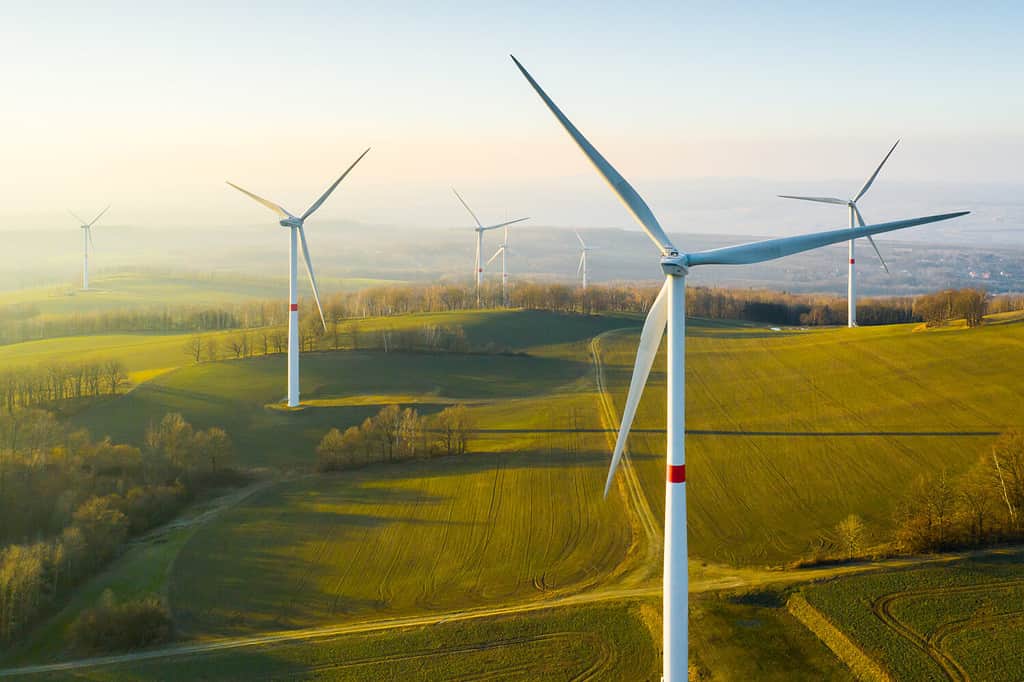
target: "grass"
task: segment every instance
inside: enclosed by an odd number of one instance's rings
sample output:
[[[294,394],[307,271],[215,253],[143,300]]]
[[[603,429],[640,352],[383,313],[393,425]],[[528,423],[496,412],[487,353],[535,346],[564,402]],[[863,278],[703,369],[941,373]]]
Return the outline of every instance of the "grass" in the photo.
[[[783,606],[784,595],[769,592],[735,596],[703,595],[690,601],[690,636],[691,666],[701,672],[704,680],[757,680],[785,682],[792,680],[816,680],[853,681],[854,677],[819,640],[790,615]]]
[[[982,679],[1024,679],[1024,660],[1008,652],[1019,652],[1024,645],[1024,587],[1021,570],[1024,560],[1024,550],[1003,550],[974,556],[943,566],[894,571],[840,579],[805,589],[804,594],[808,601],[855,641],[863,650],[899,680]]]
[[[654,680],[659,676],[660,658],[635,604],[614,604],[538,612],[510,617],[444,623],[403,630],[349,635],[304,642],[257,646],[172,659],[157,659],[84,670],[73,674],[61,673],[31,676],[32,680],[90,680],[108,682],[159,680],[168,682],[202,680],[345,680],[375,682],[382,679],[537,680],[607,679],[612,680]]]
[[[1024,408],[1024,324],[1003,324],[971,330],[914,331],[913,325],[867,328],[772,332],[768,329],[690,325],[687,343],[687,456],[691,553],[716,562],[739,564],[780,564],[803,555],[819,536],[829,536],[836,523],[852,512],[866,519],[873,541],[886,540],[894,506],[916,475],[945,468],[953,475],[968,467],[995,438],[989,434],[1019,425]],[[663,517],[664,435],[636,433],[630,442],[656,516]],[[635,332],[615,332],[601,344],[616,405],[624,404],[636,340]],[[634,429],[664,429],[664,355],[656,362]]]
[[[505,453],[446,458],[300,479],[254,498],[197,532],[179,555],[168,591],[176,622],[191,636],[236,635],[365,619],[438,612],[540,598],[602,582],[623,562],[632,539],[620,500],[606,503],[595,493],[604,474],[604,459],[590,454]]]
[[[199,305],[236,304],[242,302],[264,300],[281,300],[283,306],[287,301],[287,280],[226,275],[203,279],[193,275],[123,271],[111,273],[98,273],[90,276],[90,291],[80,291],[77,284],[0,292],[0,305],[32,306],[40,315],[62,315],[146,308],[162,308],[168,305]],[[395,280],[357,278],[345,279],[327,278],[319,283],[323,295],[341,291],[350,291],[379,285],[396,284]],[[311,296],[304,281],[300,283],[300,293],[305,296]]]

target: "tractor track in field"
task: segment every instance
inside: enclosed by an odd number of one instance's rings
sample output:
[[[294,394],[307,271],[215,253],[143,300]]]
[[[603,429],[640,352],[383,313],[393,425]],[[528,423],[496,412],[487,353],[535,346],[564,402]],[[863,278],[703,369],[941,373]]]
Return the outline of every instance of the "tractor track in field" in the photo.
[[[893,611],[895,604],[908,599],[935,597],[945,597],[951,594],[968,594],[1024,585],[1024,579],[1013,580],[954,587],[928,588],[890,593],[877,598],[871,605],[872,614],[938,664],[948,679],[957,682],[970,682],[970,675],[950,653],[944,643],[951,636],[972,627],[984,627],[1024,618],[1024,609],[981,617],[972,617],[944,623],[929,636],[923,635],[901,621]]]
[[[643,559],[640,566],[642,577],[649,577],[653,567],[657,566],[662,543],[662,531],[652,511],[627,447],[625,447],[621,461],[622,476],[617,477],[619,489],[624,495],[627,509],[631,512],[631,525],[640,537],[637,543],[641,548]],[[620,330],[612,330],[598,335],[591,340],[590,349],[595,371],[595,377],[601,404],[601,418],[612,430],[606,431],[610,446],[614,448],[616,433],[620,425],[606,382],[604,367],[601,357],[601,342],[604,337]]]

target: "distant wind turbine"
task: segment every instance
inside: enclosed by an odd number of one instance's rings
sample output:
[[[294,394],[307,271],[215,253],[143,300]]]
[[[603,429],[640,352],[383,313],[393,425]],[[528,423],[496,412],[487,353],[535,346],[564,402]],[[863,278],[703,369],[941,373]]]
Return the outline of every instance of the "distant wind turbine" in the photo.
[[[508,275],[507,262],[510,248],[509,239],[509,226],[505,224],[504,231],[504,238],[502,243],[486,264],[490,265],[496,258],[501,257],[501,263],[502,273],[501,277],[502,289],[502,301],[503,305],[507,306],[509,302],[507,293],[508,283]]]
[[[299,218],[279,205],[256,195],[230,182],[228,184],[273,211],[281,218],[279,225],[290,229],[289,295],[288,356],[288,383],[287,406],[292,407],[299,406],[299,358],[297,282],[297,239],[301,241],[301,245],[307,272],[322,323],[327,328],[319,298],[318,289],[304,231],[304,221],[312,215],[326,200],[339,184],[370,150],[368,147],[351,165]]]
[[[78,221],[83,232],[83,263],[82,290],[89,290],[89,252],[91,248],[94,251],[93,241],[91,235],[91,228],[107,211],[111,207],[108,204],[91,222],[86,222],[74,213],[69,210],[69,214]]]
[[[581,245],[580,252],[581,255],[578,267],[577,274],[578,279],[582,274],[582,289],[585,291],[588,285],[588,263],[587,256],[588,252],[594,250],[594,247],[588,247],[577,230],[575,234]]]
[[[474,275],[477,299],[477,305],[479,308],[481,301],[481,289],[483,281],[483,263],[482,259],[483,235],[484,232],[496,229],[524,221],[530,218],[521,218],[489,226],[483,226],[475,214],[453,186],[452,191],[473,219],[477,226],[474,230],[477,232],[477,239],[475,257]]]
[[[900,141],[898,139],[890,149],[874,172],[862,187],[855,197],[848,199],[829,197],[816,197],[785,195],[778,195],[784,198],[832,204],[844,205],[848,207],[850,228],[854,228],[858,225],[864,227],[865,222],[858,208],[857,203],[867,192]],[[848,285],[848,327],[857,327],[856,318],[857,299],[856,284],[855,256],[855,239],[849,239]],[[871,236],[866,236],[887,274],[889,270],[877,246]]]
[[[663,681],[684,682],[688,674],[688,584],[684,439],[685,428],[685,280],[690,268],[701,265],[721,264],[732,265],[758,263],[847,240],[952,218],[966,214],[962,212],[899,221],[850,229],[842,229],[763,241],[692,253],[680,253],[669,239],[646,203],[633,188],[583,136],[514,57],[515,64],[552,113],[611,187],[657,247],[666,281],[654,302],[642,328],[634,370],[605,488],[607,495],[662,336],[667,328],[667,467],[663,585]]]

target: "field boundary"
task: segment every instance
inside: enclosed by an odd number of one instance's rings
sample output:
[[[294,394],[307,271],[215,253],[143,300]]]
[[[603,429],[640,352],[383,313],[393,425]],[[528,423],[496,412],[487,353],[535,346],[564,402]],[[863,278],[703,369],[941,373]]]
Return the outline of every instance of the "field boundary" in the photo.
[[[851,671],[855,677],[863,682],[895,682],[893,678],[873,659],[838,628],[829,621],[825,615],[810,604],[801,594],[797,593],[790,597],[786,605],[787,611],[811,632],[841,660]]]

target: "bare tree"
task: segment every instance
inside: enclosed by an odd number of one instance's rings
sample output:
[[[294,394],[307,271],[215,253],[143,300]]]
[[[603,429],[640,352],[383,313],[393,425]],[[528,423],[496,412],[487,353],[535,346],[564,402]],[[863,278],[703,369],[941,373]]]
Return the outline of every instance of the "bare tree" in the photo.
[[[201,336],[197,335],[193,335],[185,342],[184,351],[196,363],[200,362],[202,350],[203,350],[203,340]]]

